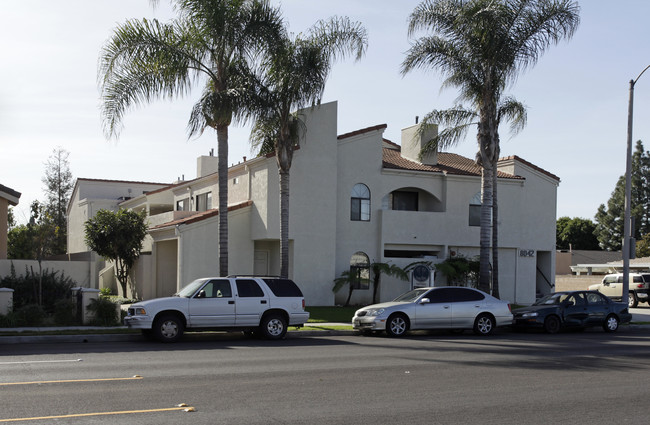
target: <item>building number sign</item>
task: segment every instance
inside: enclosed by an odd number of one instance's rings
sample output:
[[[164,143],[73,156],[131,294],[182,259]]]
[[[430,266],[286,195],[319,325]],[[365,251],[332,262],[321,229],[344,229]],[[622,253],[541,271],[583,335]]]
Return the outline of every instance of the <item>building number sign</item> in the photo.
[[[521,249],[519,252],[519,256],[522,257],[535,257],[535,250],[529,250]]]

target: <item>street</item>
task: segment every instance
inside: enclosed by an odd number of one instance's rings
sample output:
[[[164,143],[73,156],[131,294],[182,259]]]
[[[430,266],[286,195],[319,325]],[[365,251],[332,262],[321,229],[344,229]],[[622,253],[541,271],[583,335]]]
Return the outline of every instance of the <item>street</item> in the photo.
[[[120,422],[134,424],[353,424],[357,423],[400,424],[533,424],[538,423],[647,424],[646,403],[650,396],[647,380],[650,367],[650,328],[625,326],[612,336],[599,329],[550,335],[538,332],[516,333],[500,330],[491,338],[443,333],[418,333],[402,338],[347,336],[302,337],[273,342],[244,338],[234,334],[203,335],[170,345],[153,342],[38,344],[17,344],[0,346],[0,424],[19,418],[24,423],[105,424]]]

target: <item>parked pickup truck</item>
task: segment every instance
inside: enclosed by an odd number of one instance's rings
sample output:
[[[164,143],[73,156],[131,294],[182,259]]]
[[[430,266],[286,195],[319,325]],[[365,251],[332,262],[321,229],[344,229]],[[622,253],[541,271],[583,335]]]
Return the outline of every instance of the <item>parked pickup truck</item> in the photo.
[[[305,300],[299,287],[292,280],[273,277],[259,277],[229,276],[224,278],[218,277],[197,279],[172,296],[135,303],[128,308],[128,314],[124,319],[124,324],[130,328],[141,329],[143,334],[152,335],[164,342],[174,342],[181,338],[185,330],[207,330],[250,331],[257,332],[268,339],[281,339],[285,336],[288,326],[302,326],[309,320],[309,313],[305,311]]]
[[[639,302],[650,302],[649,294],[650,292],[650,273],[629,273],[629,280],[628,306],[632,308],[636,307]],[[623,300],[622,288],[623,286],[623,273],[617,273],[615,274],[609,274],[604,277],[601,283],[589,286],[589,290],[595,290],[615,300]]]

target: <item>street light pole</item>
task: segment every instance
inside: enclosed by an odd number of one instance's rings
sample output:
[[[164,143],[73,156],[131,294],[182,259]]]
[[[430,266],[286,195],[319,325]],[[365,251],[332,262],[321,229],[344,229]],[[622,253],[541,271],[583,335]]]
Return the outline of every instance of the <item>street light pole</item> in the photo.
[[[631,245],[631,173],[632,151],[633,111],[634,88],[636,83],[639,79],[650,66],[649,64],[634,80],[630,80],[628,114],[627,143],[626,168],[625,203],[624,222],[624,234],[622,243],[623,259],[623,277],[622,300],[626,300],[625,295],[629,295],[629,266],[631,249],[635,249]]]

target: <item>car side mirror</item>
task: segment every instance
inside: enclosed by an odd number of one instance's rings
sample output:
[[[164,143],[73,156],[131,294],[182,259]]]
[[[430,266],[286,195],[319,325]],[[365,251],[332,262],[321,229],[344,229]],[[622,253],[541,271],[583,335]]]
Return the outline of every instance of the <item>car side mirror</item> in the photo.
[[[200,290],[196,296],[196,298],[206,298],[206,295],[205,290]]]
[[[430,303],[430,299],[428,298],[422,298],[419,302],[419,304],[426,304]]]
[[[574,305],[574,302],[572,301],[565,301],[564,304],[565,307],[569,307]]]

